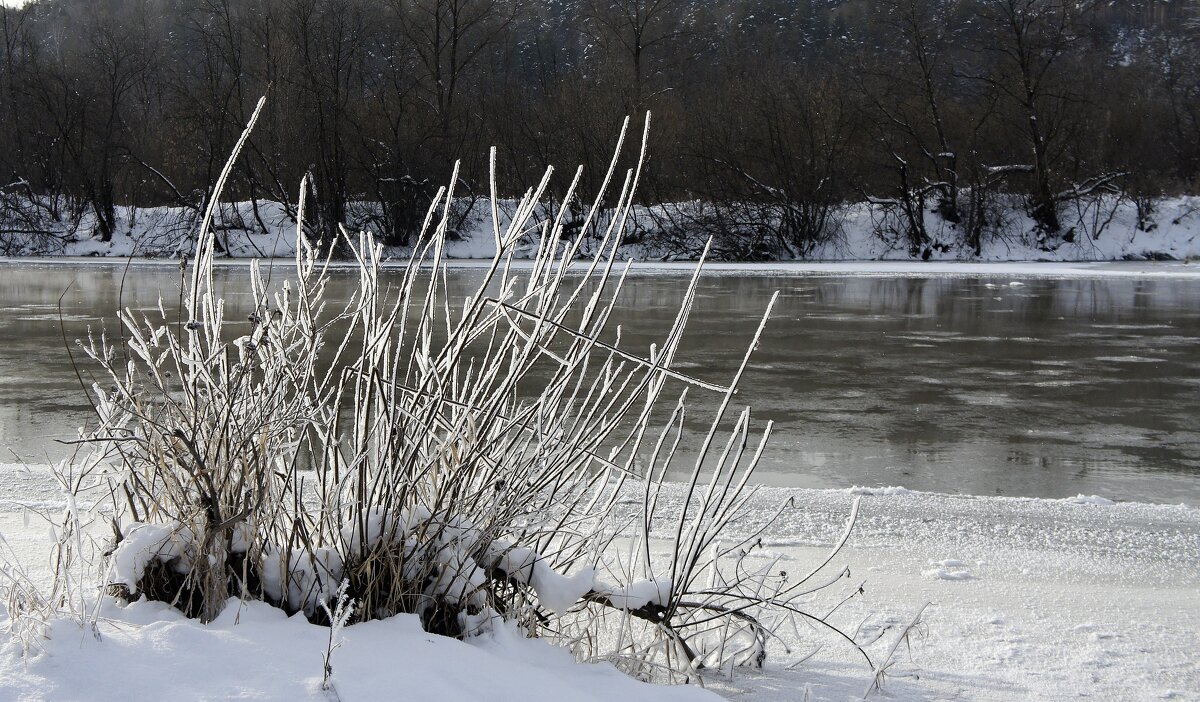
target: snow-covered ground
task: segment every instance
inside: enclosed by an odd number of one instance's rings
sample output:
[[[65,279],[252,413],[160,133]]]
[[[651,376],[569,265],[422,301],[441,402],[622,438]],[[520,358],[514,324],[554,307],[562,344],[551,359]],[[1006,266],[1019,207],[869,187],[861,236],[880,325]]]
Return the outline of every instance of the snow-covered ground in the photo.
[[[863,203],[846,205],[839,213],[835,234],[805,257],[815,261],[973,261],[1052,261],[1185,260],[1200,257],[1200,196],[1166,198],[1157,202],[1149,219],[1139,223],[1136,206],[1129,200],[1102,200],[1083,209],[1064,213],[1064,226],[1072,231],[1072,241],[1052,247],[1039,245],[1034,225],[1016,202],[1003,210],[996,225],[983,237],[979,256],[961,244],[962,236],[952,225],[929,213],[926,226],[933,245],[916,260],[895,236],[878,233],[887,230],[885,215],[877,208]],[[118,208],[118,230],[108,243],[92,237],[92,227],[86,217],[78,223],[46,224],[46,228],[58,232],[61,243],[44,239],[22,248],[17,234],[6,234],[12,244],[0,248],[10,254],[37,253],[43,255],[121,257],[132,256],[168,257],[191,251],[197,222],[193,211],[170,207],[138,208]],[[233,257],[284,257],[294,253],[296,226],[279,203],[260,201],[256,212],[249,202],[223,204],[216,233],[219,243]],[[685,260],[703,247],[699,239],[683,245],[656,240],[656,211],[668,206],[634,208],[632,226],[641,230],[643,242],[625,245],[621,257],[642,260]],[[461,259],[491,258],[495,250],[487,204],[478,200],[446,247],[446,256]],[[536,249],[536,226],[529,231],[522,250],[530,256]],[[509,201],[501,204],[501,219],[512,205]],[[407,251],[398,248],[390,254],[403,258]]]
[[[332,659],[331,691],[323,689],[323,657],[328,645],[329,629],[310,624],[301,616],[289,617],[267,604],[231,602],[217,620],[206,626],[187,619],[164,603],[140,602],[120,609],[111,604],[102,614],[98,638],[69,620],[55,621],[46,652],[26,663],[15,650],[0,654],[0,698],[7,700],[345,700],[405,699],[456,702],[495,700],[518,702],[600,701],[618,699],[690,702],[720,699],[696,687],[655,687],[633,680],[607,665],[577,665],[567,651],[524,637],[510,625],[467,643],[424,633],[415,614],[355,625],[344,630]]]
[[[789,496],[796,500],[750,556],[751,562],[799,572],[818,563],[838,537],[854,497],[862,500],[859,519],[850,541],[830,568],[850,567],[846,595],[862,583],[865,594],[843,604],[829,620],[855,635],[879,664],[921,606],[927,603],[916,634],[899,647],[880,699],[927,700],[1105,699],[1110,700],[1200,699],[1200,510],[1193,506],[1122,503],[1091,495],[1059,500],[957,496],[884,488],[817,490],[765,488],[735,530],[747,533]],[[11,647],[0,658],[0,699],[320,699],[321,658],[329,631],[256,605],[232,606],[213,626],[203,627],[160,605],[142,604],[105,610],[99,642],[67,621],[57,623],[45,654],[26,663]],[[631,682],[608,666],[573,666],[565,654],[517,637],[508,628],[466,644],[425,635],[410,617],[349,627],[333,660],[335,685],[341,700],[375,699],[407,689],[409,699],[467,700],[714,699],[697,688],[656,689]],[[873,679],[859,653],[825,631],[801,629],[782,632],[790,653],[775,645],[764,671],[737,670],[733,678],[709,674],[706,687],[728,699],[765,702],[860,699]],[[47,536],[10,502],[0,513],[0,530],[25,562],[42,565]],[[821,613],[841,598],[827,594],[812,604]],[[51,493],[30,499],[52,507]],[[818,647],[817,653],[799,666],[788,667]]]
[[[1200,699],[1200,507],[1128,503],[1086,494],[1062,500],[958,496],[885,488],[830,490],[764,488],[737,530],[747,534],[789,496],[796,500],[748,557],[752,563],[800,571],[819,562],[838,537],[853,499],[862,499],[860,517],[851,539],[830,567],[851,570],[842,593],[865,592],[837,608],[829,620],[852,634],[880,664],[919,610],[920,626],[898,647],[880,698],[902,700],[1112,699],[1116,700]],[[424,635],[411,617],[348,627],[332,661],[338,698],[349,701],[395,696],[443,700],[702,700],[713,695],[751,702],[860,699],[872,682],[872,671],[852,648],[821,629],[783,631],[763,671],[737,670],[732,678],[710,673],[706,688],[652,688],[627,679],[608,666],[576,666],[565,653],[521,638],[507,627],[466,643]],[[0,699],[331,699],[321,688],[321,660],[330,632],[256,604],[232,605],[217,622],[206,628],[161,605],[142,603],[124,608],[106,604],[98,639],[67,621],[56,622],[43,655],[24,660],[12,645],[0,652]],[[1161,251],[1180,259],[1200,256],[1197,218],[1187,214],[1178,225],[1127,237],[1110,228],[1103,248],[1055,252],[1056,262],[871,261],[755,264],[752,269],[815,274],[1177,277],[1200,280],[1200,265],[1184,263],[1062,263],[1078,259],[1102,261]],[[21,505],[57,510],[60,498],[43,481],[15,476],[11,466],[0,465],[0,532],[36,577],[46,579],[48,538],[38,519],[28,520]],[[289,255],[293,243],[281,222],[277,234],[230,241],[237,255]],[[85,238],[63,252],[70,255],[145,253],[135,231],[106,246]],[[1046,257],[1044,251],[1009,246],[985,250],[984,259],[1024,261]],[[466,258],[491,255],[484,236],[451,245],[450,255]],[[842,244],[845,258],[888,258],[897,253]],[[824,614],[841,600],[826,593],[812,608]],[[709,271],[736,275],[750,266],[713,264]],[[688,264],[655,263],[638,270],[671,272]],[[142,234],[162,233],[147,224]]]
[[[1085,496],[1063,500],[976,497],[876,490],[864,492],[860,521],[842,559],[858,582],[865,581],[866,597],[850,601],[835,617],[852,629],[865,620],[860,641],[871,631],[904,625],[926,601],[921,635],[901,650],[884,691],[890,699],[1055,700],[1083,697],[1112,700],[1200,699],[1200,511],[1194,507],[1117,503]],[[830,641],[818,655],[794,671],[773,670],[739,679],[733,699],[760,700],[799,699],[790,691],[811,686],[813,699],[841,700],[862,696],[861,661],[831,659],[836,644]],[[784,556],[784,562],[810,562],[821,554],[849,497],[836,491],[788,491],[797,495],[800,511],[766,539],[765,550]],[[893,643],[895,631],[884,633],[881,642]]]

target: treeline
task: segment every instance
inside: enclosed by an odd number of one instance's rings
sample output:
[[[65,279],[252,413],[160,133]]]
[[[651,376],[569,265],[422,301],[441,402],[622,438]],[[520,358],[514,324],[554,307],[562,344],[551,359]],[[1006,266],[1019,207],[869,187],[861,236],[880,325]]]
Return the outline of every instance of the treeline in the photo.
[[[119,229],[118,206],[172,205],[199,212],[228,152],[261,95],[268,95],[265,112],[235,173],[230,198],[294,202],[302,176],[311,175],[315,234],[345,220],[372,227],[392,245],[409,243],[437,186],[445,182],[455,161],[463,162],[458,191],[469,197],[487,193],[487,147],[499,147],[500,189],[513,194],[535,184],[546,166],[584,166],[584,193],[603,176],[622,116],[653,112],[650,154],[639,197],[655,212],[653,237],[682,249],[699,233],[716,235],[719,255],[732,258],[802,255],[835,233],[846,202],[872,202],[883,233],[896,237],[914,253],[937,243],[973,248],[996,226],[998,199],[1015,198],[1034,224],[1039,242],[1050,249],[1078,235],[1063,213],[1082,200],[1107,193],[1131,197],[1149,219],[1155,199],[1200,188],[1200,2],[1159,0],[474,0],[38,0],[0,12],[0,232],[54,232],[54,222],[87,220],[91,235],[107,241]],[[947,223],[956,241],[936,241],[929,222]]]

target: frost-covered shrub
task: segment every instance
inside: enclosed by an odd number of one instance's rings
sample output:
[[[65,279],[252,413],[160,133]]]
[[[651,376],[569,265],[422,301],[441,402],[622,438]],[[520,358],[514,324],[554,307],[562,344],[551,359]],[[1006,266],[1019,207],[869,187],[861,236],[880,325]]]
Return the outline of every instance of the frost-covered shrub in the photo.
[[[748,573],[739,561],[751,539],[718,540],[752,494],[748,481],[767,437],[751,442],[749,408],[725,421],[749,352],[729,386],[701,382],[671,368],[696,290],[694,276],[674,322],[651,349],[626,349],[606,331],[627,270],[615,261],[639,171],[626,172],[617,205],[600,228],[589,215],[574,238],[562,239],[563,218],[542,223],[541,247],[529,265],[515,265],[513,255],[549,182],[550,172],[502,224],[492,197],[496,254],[466,299],[450,297],[443,258],[453,192],[439,191],[411,258],[389,285],[380,281],[381,249],[369,234],[343,237],[358,288],[349,301],[326,294],[332,262],[299,234],[293,275],[268,281],[256,262],[249,270],[250,315],[233,316],[213,281],[213,239],[206,218],[177,309],[163,305],[151,316],[122,311],[123,341],[90,338],[84,349],[110,375],[111,386],[94,386],[98,422],[90,437],[115,466],[104,482],[122,520],[109,560],[107,591],[123,599],[145,596],[173,603],[191,616],[212,621],[230,596],[262,599],[325,624],[339,600],[353,601],[353,622],[415,612],[430,632],[467,636],[502,616],[573,646],[580,656],[615,659],[642,677],[691,676],[697,667],[762,663],[769,631],[761,612],[776,611],[772,625],[800,611],[798,600],[843,576],[778,581],[770,572]],[[669,510],[658,506],[664,476],[682,439],[686,391],[672,409],[657,401],[668,384],[716,394],[720,405],[708,434],[698,438],[691,478]],[[652,534],[671,543],[667,556],[651,551]],[[618,518],[616,508],[632,494],[636,513]],[[596,248],[593,258],[575,262],[584,240]]]

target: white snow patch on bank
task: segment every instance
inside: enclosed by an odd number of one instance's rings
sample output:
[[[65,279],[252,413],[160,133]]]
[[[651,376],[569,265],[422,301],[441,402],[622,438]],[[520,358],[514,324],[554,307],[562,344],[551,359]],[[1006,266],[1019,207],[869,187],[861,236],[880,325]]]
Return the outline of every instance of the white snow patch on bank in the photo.
[[[930,579],[954,581],[972,580],[976,577],[968,568],[965,562],[955,559],[945,559],[930,564],[930,568],[922,571],[923,576]]]
[[[839,213],[838,233],[810,253],[811,261],[864,261],[918,268],[930,272],[966,261],[999,262],[1026,261],[1064,262],[1161,259],[1181,261],[1200,257],[1200,196],[1182,196],[1157,201],[1150,231],[1143,231],[1133,202],[1116,202],[1112,217],[1102,232],[1086,221],[1063,223],[1076,231],[1076,238],[1049,251],[1039,246],[1036,226],[1017,203],[1006,206],[1004,231],[986,233],[979,256],[961,244],[962,235],[954,226],[933,216],[926,225],[936,245],[919,253],[929,261],[911,257],[904,242],[887,239],[878,233],[879,208],[863,203],[847,204]],[[68,256],[170,256],[191,252],[197,223],[195,212],[176,207],[117,208],[117,231],[107,243],[95,238],[93,216],[86,212],[80,222],[46,223],[64,242],[49,254]],[[221,203],[217,217],[218,244],[233,257],[288,257],[294,254],[296,228],[285,207],[273,202],[259,201],[257,208],[250,202]],[[485,200],[466,213],[444,252],[449,259],[490,259],[494,253],[489,208]],[[656,218],[677,205],[635,206],[632,217],[646,243],[625,245],[619,257],[643,260],[673,260],[681,255],[675,244],[668,249],[654,243]],[[349,203],[350,219],[369,222],[370,203]],[[532,235],[521,243],[520,254],[530,256],[539,247]],[[514,205],[512,200],[500,200],[501,226]],[[386,254],[397,259],[406,258],[407,249],[391,248]],[[704,247],[698,236],[687,248],[697,253]],[[537,215],[544,217],[550,214],[543,206]],[[1019,280],[1008,283],[1008,287],[1020,287]],[[352,220],[346,226],[353,231],[356,226]]]
[[[1099,506],[1110,506],[1116,504],[1113,500],[1096,495],[1086,495],[1080,494],[1076,496],[1063,499],[1063,501],[1070,504]]]
[[[857,486],[853,486],[845,491],[851,495],[866,496],[890,496],[907,495],[912,494],[912,490],[899,486],[873,487]]]
[[[622,699],[655,702],[698,702],[720,698],[696,686],[653,686],[638,682],[606,664],[579,666],[565,650],[524,637],[507,625],[465,642],[424,633],[415,614],[352,625],[340,631],[344,644],[333,654],[333,693],[323,692],[321,662],[330,629],[310,624],[302,616],[289,617],[264,603],[230,601],[216,621],[206,627],[161,603],[137,602],[124,608],[106,604],[97,638],[65,619],[54,622],[45,653],[26,662],[10,647],[0,657],[0,700],[201,700],[246,699],[269,700],[436,700],[440,702],[478,702],[488,700],[519,702],[604,701]]]

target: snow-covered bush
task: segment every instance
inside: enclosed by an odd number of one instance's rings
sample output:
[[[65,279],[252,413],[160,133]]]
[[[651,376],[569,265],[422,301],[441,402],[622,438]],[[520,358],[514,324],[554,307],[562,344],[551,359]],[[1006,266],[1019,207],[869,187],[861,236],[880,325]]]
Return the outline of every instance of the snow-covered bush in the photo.
[[[749,481],[771,426],[753,442],[749,407],[733,415],[732,400],[751,351],[728,386],[700,381],[672,368],[696,290],[697,268],[673,323],[650,349],[626,349],[610,319],[628,269],[615,261],[640,170],[625,172],[615,207],[603,220],[588,217],[575,237],[562,238],[563,218],[532,225],[551,172],[501,222],[492,185],[494,256],[467,297],[451,296],[443,253],[451,214],[452,188],[439,192],[409,261],[389,284],[380,278],[382,249],[369,234],[343,235],[358,290],[348,299],[332,299],[327,283],[338,271],[323,247],[299,235],[294,271],[288,277],[249,268],[250,314],[234,315],[214,283],[211,209],[202,226],[195,260],[182,266],[180,298],[150,314],[123,310],[121,341],[92,337],[83,348],[110,376],[94,386],[97,423],[89,437],[114,467],[103,482],[121,519],[104,578],[108,594],[127,600],[143,596],[172,603],[190,616],[211,622],[231,596],[264,600],[321,623],[353,601],[352,622],[416,612],[429,632],[468,636],[501,617],[570,644],[580,657],[612,659],[643,678],[689,678],[699,667],[763,663],[771,627],[805,615],[800,599],[847,575],[845,571],[788,578],[773,567],[748,571],[741,559],[761,530],[742,539],[720,540],[753,492]],[[683,421],[688,391],[716,393],[720,406],[705,436],[685,436]],[[662,501],[665,476],[681,441],[697,443],[690,479]],[[540,247],[531,263],[515,264],[514,251],[529,226],[541,226]],[[595,256],[577,261],[583,241],[590,240]],[[681,385],[683,393],[672,406],[664,392]],[[615,176],[619,145],[604,184]]]

